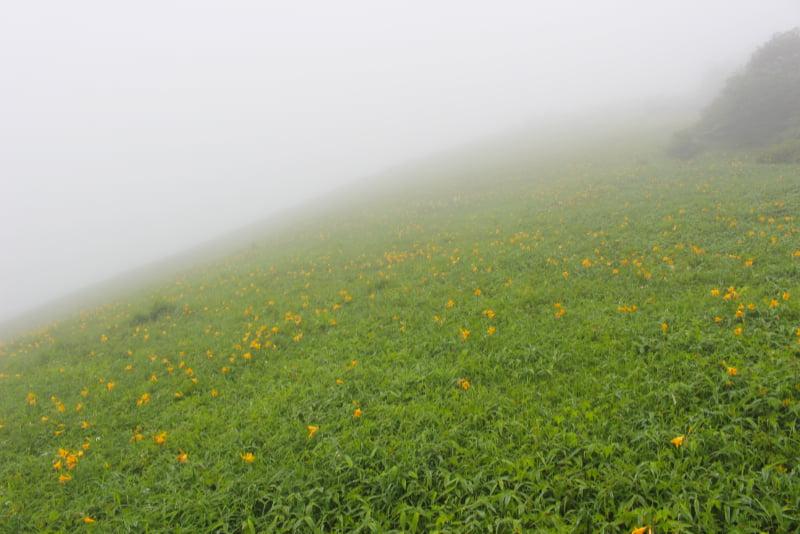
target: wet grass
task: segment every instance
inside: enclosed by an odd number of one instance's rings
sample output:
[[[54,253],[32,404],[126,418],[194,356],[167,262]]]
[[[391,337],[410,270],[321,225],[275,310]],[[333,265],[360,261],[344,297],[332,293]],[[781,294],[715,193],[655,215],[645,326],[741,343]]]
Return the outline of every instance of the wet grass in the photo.
[[[82,313],[4,344],[0,356],[0,527],[7,532],[630,532],[645,526],[656,532],[788,532],[800,528],[798,417],[800,413],[800,243],[796,219],[800,198],[800,168],[711,159],[686,165],[657,160],[639,164],[574,164],[492,180],[491,187],[455,181],[439,185],[437,196],[406,193],[398,200],[377,200],[321,217],[223,260],[198,267],[135,296]]]

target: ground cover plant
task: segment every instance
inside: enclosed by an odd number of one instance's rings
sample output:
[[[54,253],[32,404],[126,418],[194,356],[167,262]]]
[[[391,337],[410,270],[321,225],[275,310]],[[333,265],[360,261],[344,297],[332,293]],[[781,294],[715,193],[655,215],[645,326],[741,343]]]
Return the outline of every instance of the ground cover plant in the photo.
[[[800,168],[709,157],[701,161],[577,162],[468,182],[452,180],[434,189],[362,202],[303,223],[220,261],[208,263],[127,298],[98,307],[2,344],[0,357],[0,529],[5,532],[648,532],[789,532],[800,528],[798,417],[800,413],[800,239],[797,232]]]

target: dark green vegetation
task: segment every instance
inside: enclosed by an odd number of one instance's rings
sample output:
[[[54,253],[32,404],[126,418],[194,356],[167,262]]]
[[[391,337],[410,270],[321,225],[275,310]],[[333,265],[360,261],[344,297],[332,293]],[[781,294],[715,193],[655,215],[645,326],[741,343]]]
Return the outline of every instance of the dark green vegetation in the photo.
[[[775,35],[771,40],[755,51],[750,60],[742,71],[729,79],[721,94],[706,108],[697,124],[676,134],[669,149],[671,155],[681,158],[691,158],[704,151],[752,148],[764,149],[761,160],[767,163],[800,163],[800,26],[792,30]]]
[[[0,357],[0,530],[7,532],[627,532],[648,525],[656,532],[788,532],[800,529],[800,244],[795,220],[800,199],[800,168],[708,159],[688,165],[651,159],[638,165],[574,163],[438,183],[436,189],[385,196],[314,219],[219,262],[204,265],[132,297],[85,312],[4,345]]]

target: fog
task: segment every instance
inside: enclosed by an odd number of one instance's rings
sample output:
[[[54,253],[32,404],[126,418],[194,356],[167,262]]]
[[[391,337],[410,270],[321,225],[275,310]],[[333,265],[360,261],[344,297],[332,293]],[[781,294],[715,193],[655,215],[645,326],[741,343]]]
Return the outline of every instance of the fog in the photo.
[[[80,1],[4,2],[0,13],[0,322],[66,294],[183,250],[412,158],[433,154],[522,124],[622,105],[645,116],[655,109],[689,114],[707,100],[760,43],[800,22],[800,4],[796,0],[754,1],[478,2],[324,2],[160,1],[118,2]]]

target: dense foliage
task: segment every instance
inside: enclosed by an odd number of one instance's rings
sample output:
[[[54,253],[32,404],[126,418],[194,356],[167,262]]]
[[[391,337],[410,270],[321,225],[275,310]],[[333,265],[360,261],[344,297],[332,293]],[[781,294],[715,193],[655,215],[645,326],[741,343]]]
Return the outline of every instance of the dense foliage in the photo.
[[[4,532],[169,532],[173,533],[350,532],[789,532],[800,529],[800,255],[796,216],[800,198],[800,169],[719,160],[687,165],[659,161],[638,165],[569,164],[510,177],[485,176],[492,187],[462,189],[463,182],[437,185],[448,194],[369,203],[312,221],[222,261],[205,265],[127,299],[87,311],[0,346],[0,529]]]
[[[743,70],[729,79],[722,92],[704,111],[698,123],[694,126],[677,134],[670,148],[672,154],[681,157],[691,157],[706,149],[762,147],[789,139],[800,139],[800,27],[776,35],[754,53]]]

